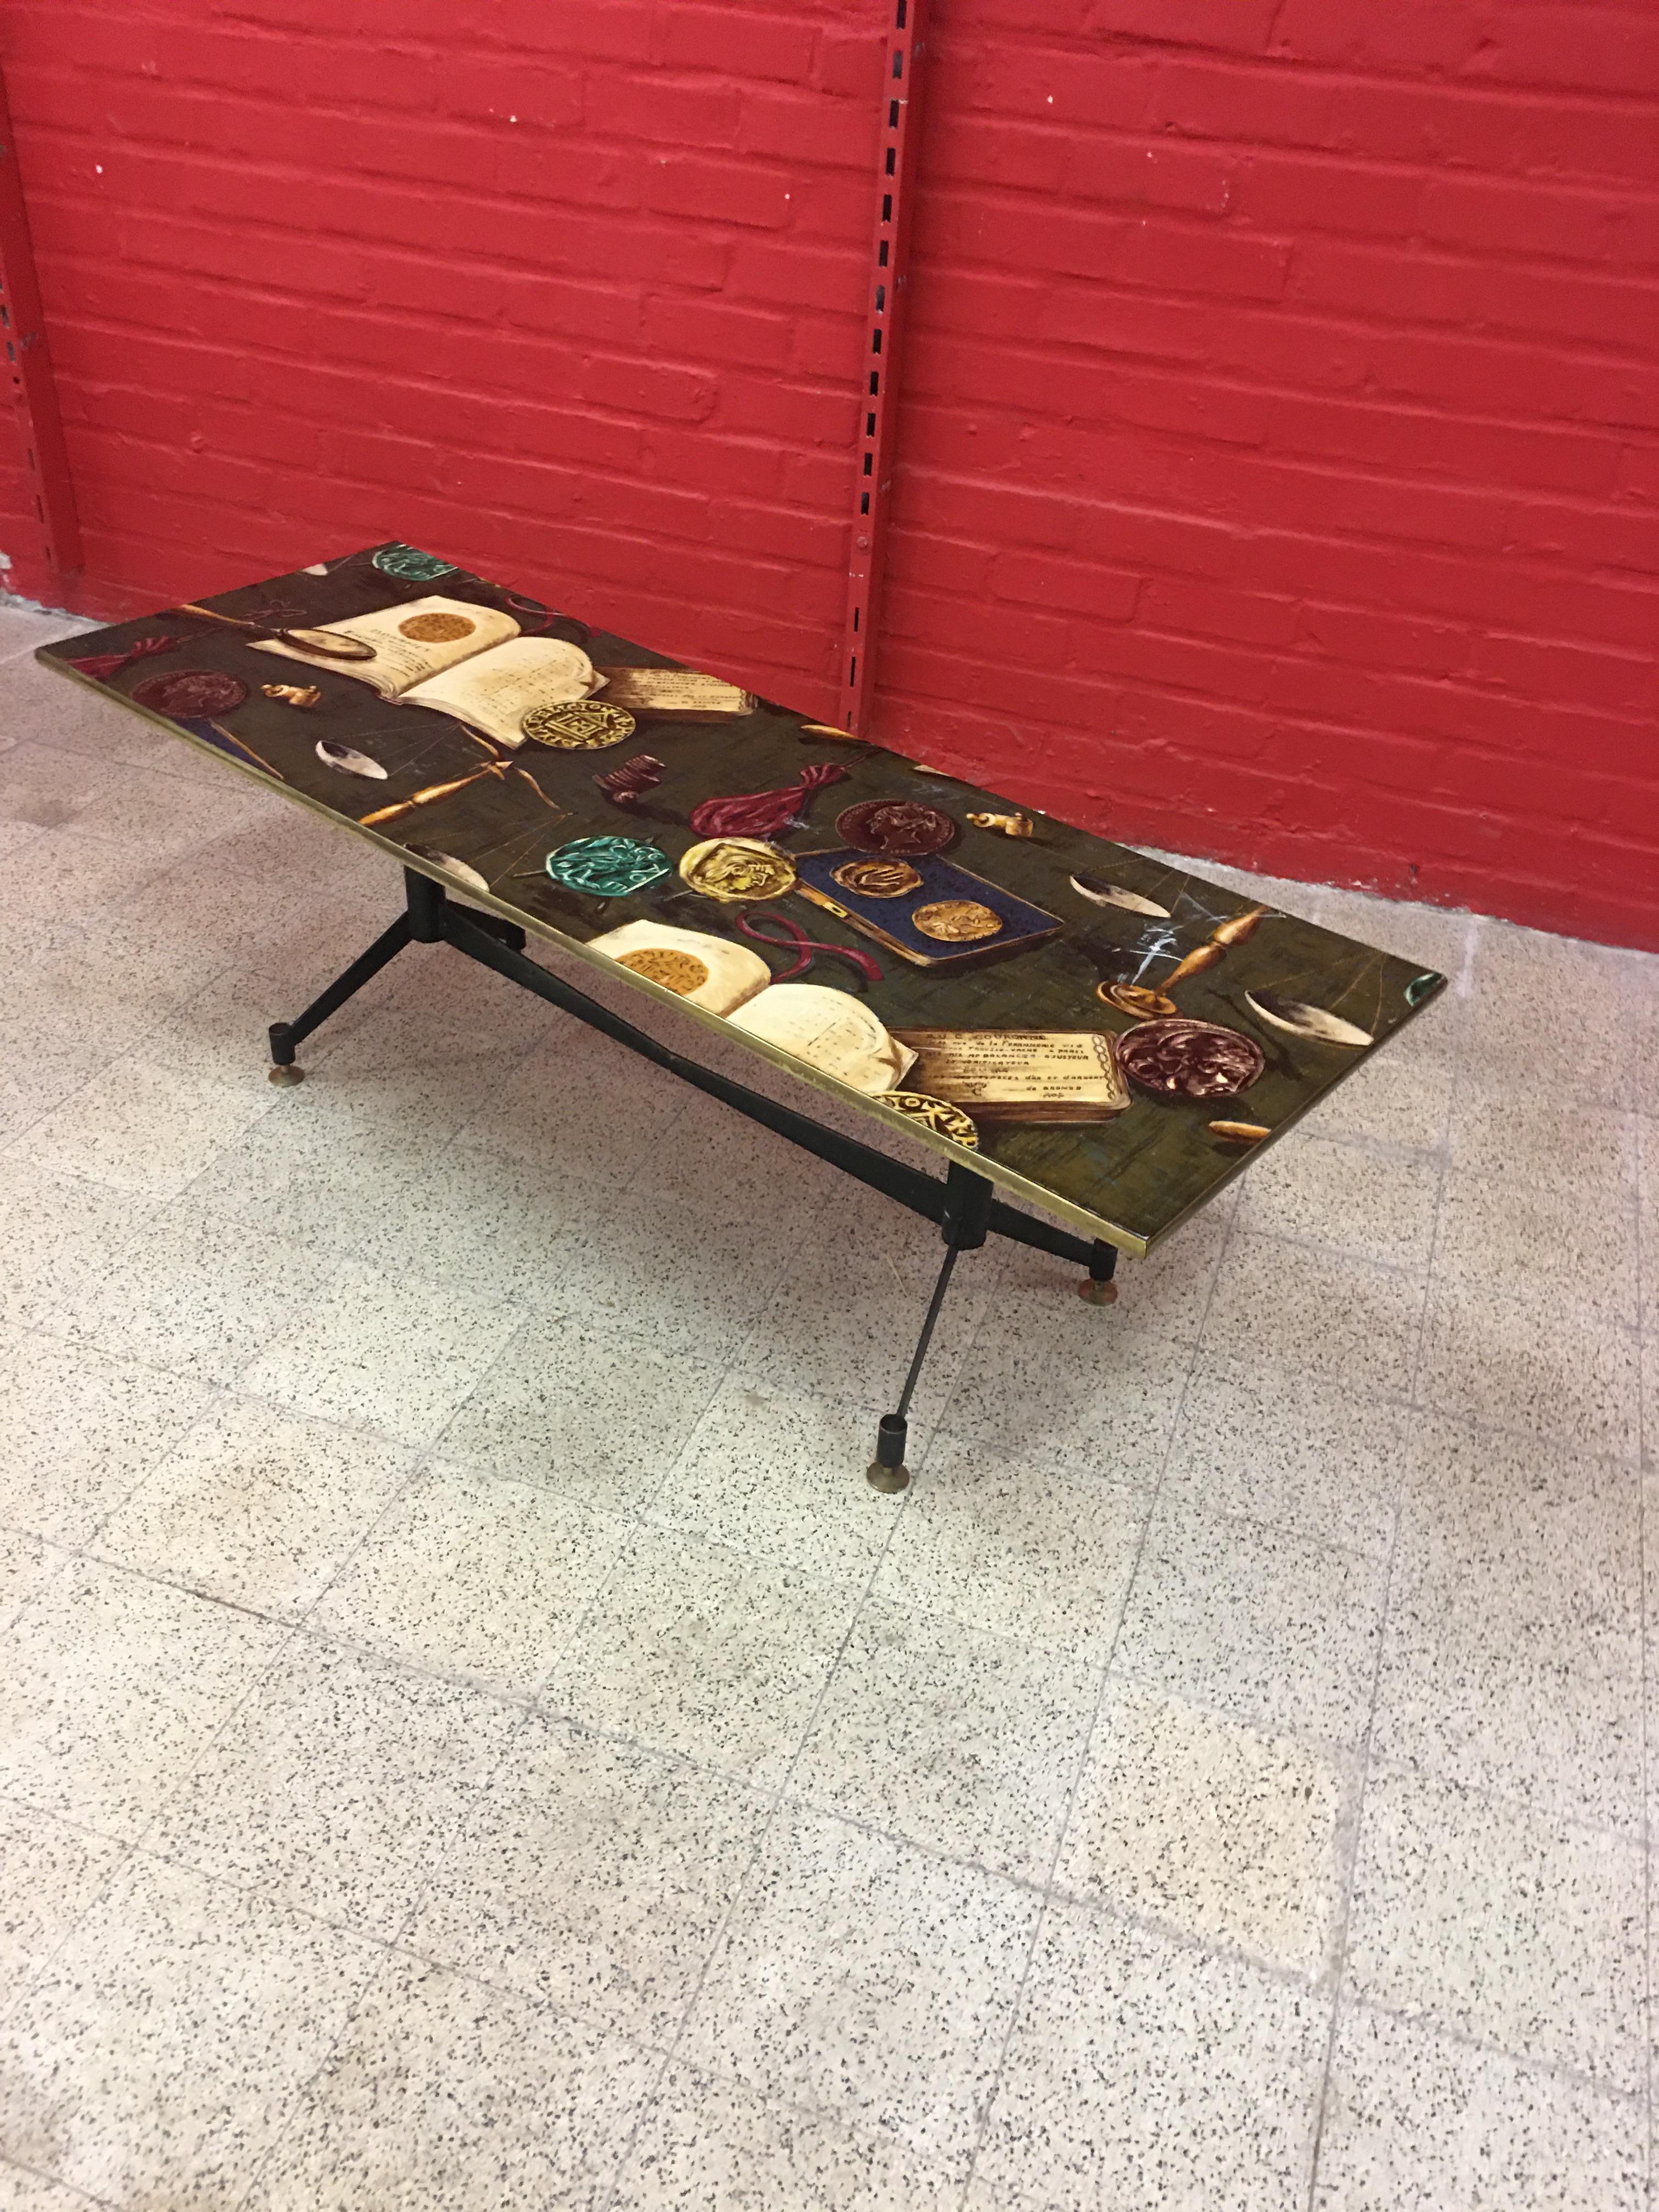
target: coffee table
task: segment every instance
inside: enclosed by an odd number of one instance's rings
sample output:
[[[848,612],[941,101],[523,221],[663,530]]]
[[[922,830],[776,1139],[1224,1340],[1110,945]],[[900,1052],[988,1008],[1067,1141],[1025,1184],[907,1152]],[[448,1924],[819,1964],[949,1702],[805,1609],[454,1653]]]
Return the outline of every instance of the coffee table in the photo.
[[[1076,1262],[1084,1297],[1109,1304],[1118,1255],[1146,1253],[1424,1009],[1446,979],[713,678],[395,541],[41,648],[39,656],[388,853],[404,866],[404,909],[308,1008],[270,1027],[272,1083],[299,1084],[301,1042],[410,943],[446,943],[939,1226],[945,1256],[897,1407],[881,1418],[869,1479],[882,1490],[903,1487],[908,1410],[957,1256],[997,1234]],[[853,1108],[890,1140],[880,1150],[677,1050],[526,956],[532,936],[591,964]]]

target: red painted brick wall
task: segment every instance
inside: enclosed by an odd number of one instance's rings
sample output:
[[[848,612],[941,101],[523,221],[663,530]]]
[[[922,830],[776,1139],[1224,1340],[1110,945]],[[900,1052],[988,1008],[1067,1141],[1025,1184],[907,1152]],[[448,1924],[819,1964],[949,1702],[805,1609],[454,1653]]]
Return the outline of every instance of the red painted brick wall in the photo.
[[[1312,878],[1361,882],[1624,942],[1659,944],[1659,767],[1654,752],[1659,10],[1502,0],[936,0],[879,731],[924,757],[965,767],[1093,828]],[[88,550],[76,604],[110,612],[210,589],[386,533],[431,544],[819,712],[835,702],[884,0],[502,0],[479,10],[432,0],[58,0],[0,9],[0,33]],[[0,481],[0,538],[21,588],[42,589],[15,484]]]

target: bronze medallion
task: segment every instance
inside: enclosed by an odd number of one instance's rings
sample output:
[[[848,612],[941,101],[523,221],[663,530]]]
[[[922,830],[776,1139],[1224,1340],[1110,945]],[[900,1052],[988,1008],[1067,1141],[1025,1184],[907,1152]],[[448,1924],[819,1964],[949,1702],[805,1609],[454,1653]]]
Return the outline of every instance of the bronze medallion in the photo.
[[[618,956],[618,963],[646,979],[678,994],[689,996],[709,981],[709,970],[703,961],[680,949],[665,946],[647,946]]]
[[[1097,987],[1097,995],[1105,1003],[1140,1020],[1176,1015],[1178,1010],[1174,1000],[1157,989],[1135,984],[1103,982]]]
[[[903,896],[921,887],[922,877],[904,861],[865,859],[848,862],[832,872],[832,879],[846,891],[871,899],[887,899]]]
[[[1118,1042],[1118,1059],[1127,1075],[1142,1088],[1161,1094],[1196,1099],[1234,1096],[1249,1087],[1263,1072],[1266,1057],[1252,1039],[1231,1028],[1181,1017],[1156,1018],[1129,1030]]]
[[[845,809],[836,818],[836,830],[846,842],[866,852],[908,858],[939,852],[951,843],[957,831],[953,820],[937,808],[911,800],[867,800]]]
[[[679,874],[693,890],[722,902],[764,902],[781,896],[794,887],[797,874],[790,859],[762,840],[730,836],[704,841],[690,848],[679,863]]]
[[[400,634],[411,641],[422,643],[444,643],[456,641],[472,635],[478,625],[471,619],[443,611],[431,611],[410,617],[398,625]]]
[[[900,1090],[880,1094],[882,1103],[970,1150],[978,1148],[978,1131],[973,1121],[958,1105],[921,1093]]]
[[[909,918],[915,929],[929,938],[947,942],[969,942],[989,939],[1003,931],[1003,920],[987,906],[971,900],[947,900],[931,902],[916,908]]]
[[[216,671],[184,671],[153,676],[134,686],[131,696],[137,703],[177,719],[212,718],[229,712],[243,704],[249,696],[249,685],[234,675]]]
[[[634,717],[623,708],[598,701],[580,700],[532,708],[523,717],[520,726],[522,734],[538,744],[561,750],[595,750],[611,747],[633,735],[636,726]]]

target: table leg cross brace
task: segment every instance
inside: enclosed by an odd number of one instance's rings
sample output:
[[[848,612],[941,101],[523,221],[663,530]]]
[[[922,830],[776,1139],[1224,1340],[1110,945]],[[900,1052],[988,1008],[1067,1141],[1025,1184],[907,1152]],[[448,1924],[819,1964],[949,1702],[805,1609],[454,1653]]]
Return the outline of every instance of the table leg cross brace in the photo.
[[[1109,1243],[1087,1241],[997,1199],[991,1182],[966,1165],[951,1163],[944,1181],[868,1146],[677,1052],[525,955],[526,933],[514,922],[450,901],[442,885],[414,870],[405,870],[407,910],[294,1021],[270,1024],[271,1082],[286,1086],[303,1080],[295,1057],[297,1046],[410,943],[445,943],[759,1123],[941,1227],[946,1253],[896,1412],[883,1417],[870,1480],[878,1489],[901,1490],[910,1479],[903,1463],[908,1408],[959,1252],[980,1248],[992,1232],[1087,1267],[1080,1292],[1097,1304],[1111,1302],[1117,1253]]]

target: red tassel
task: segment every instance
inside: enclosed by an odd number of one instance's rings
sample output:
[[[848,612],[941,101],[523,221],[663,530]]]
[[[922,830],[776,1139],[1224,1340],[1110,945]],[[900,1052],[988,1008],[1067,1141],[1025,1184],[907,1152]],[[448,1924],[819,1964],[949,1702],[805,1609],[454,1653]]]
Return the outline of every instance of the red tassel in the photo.
[[[850,771],[840,763],[821,763],[808,767],[797,784],[785,789],[703,801],[690,814],[690,826],[699,837],[734,836],[765,839],[801,824],[808,799],[817,790],[846,779]]]
[[[187,642],[183,639],[159,636],[143,637],[122,652],[68,659],[66,665],[95,681],[106,682],[137,661],[155,654],[177,649]]]

